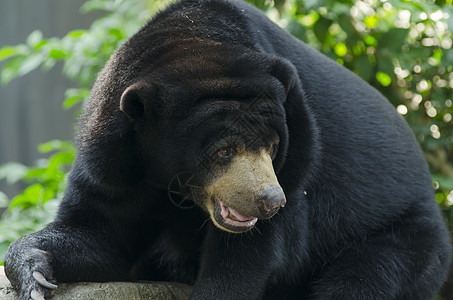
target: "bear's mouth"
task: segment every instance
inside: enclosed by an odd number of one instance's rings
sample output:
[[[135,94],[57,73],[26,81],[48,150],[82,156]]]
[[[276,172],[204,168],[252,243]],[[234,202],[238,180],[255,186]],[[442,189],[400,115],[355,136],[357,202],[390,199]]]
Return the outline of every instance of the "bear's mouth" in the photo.
[[[235,233],[240,233],[245,232],[253,228],[256,223],[258,218],[242,214],[236,210],[224,204],[219,198],[213,197],[214,203],[214,218],[218,226],[222,229]]]

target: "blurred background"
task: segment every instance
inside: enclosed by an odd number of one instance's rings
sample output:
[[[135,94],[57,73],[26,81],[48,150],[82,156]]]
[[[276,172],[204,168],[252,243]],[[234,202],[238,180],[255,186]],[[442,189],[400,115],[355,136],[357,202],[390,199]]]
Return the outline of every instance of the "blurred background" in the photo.
[[[19,66],[23,69],[21,73],[30,73],[17,80],[9,81],[7,71],[3,70],[0,88],[0,101],[2,107],[0,111],[0,165],[13,161],[31,165],[40,157],[36,146],[52,139],[70,139],[73,135],[73,128],[74,112],[61,109],[62,97],[67,88],[77,86],[61,74],[61,64],[47,72],[33,71],[37,66],[32,65]],[[61,37],[74,28],[89,28],[90,24],[95,20],[95,16],[78,13],[85,0],[63,1],[47,1],[43,0],[33,1],[19,0],[21,1],[1,1],[0,6],[0,47],[25,43],[29,35],[38,28],[43,36]],[[20,191],[18,186],[10,186],[4,180],[0,184],[0,190],[11,197]]]
[[[0,99],[0,262],[10,243],[21,236],[40,229],[53,218],[65,188],[65,179],[74,157],[73,140],[77,116],[96,76],[114,50],[159,10],[166,6],[172,0],[81,0],[61,1],[43,0],[0,1],[0,62],[1,74]],[[423,149],[430,167],[437,200],[451,232],[453,228],[453,53],[452,45],[453,19],[452,0],[365,0],[361,1],[341,0],[248,0],[261,9],[274,21],[300,39],[356,73],[385,95],[410,125]],[[453,277],[446,285],[439,299],[453,299]]]

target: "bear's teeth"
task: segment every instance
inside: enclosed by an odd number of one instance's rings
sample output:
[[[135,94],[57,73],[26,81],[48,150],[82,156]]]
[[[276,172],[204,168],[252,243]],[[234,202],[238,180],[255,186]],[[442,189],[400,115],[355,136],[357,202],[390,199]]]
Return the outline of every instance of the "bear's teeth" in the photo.
[[[236,221],[241,221],[239,220],[238,220],[230,211],[228,217],[229,218]]]

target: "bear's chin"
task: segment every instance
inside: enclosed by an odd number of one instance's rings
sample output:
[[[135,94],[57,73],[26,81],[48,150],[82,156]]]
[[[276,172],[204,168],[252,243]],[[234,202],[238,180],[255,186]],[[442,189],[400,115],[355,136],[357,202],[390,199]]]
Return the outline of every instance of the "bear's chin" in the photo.
[[[214,204],[213,218],[214,224],[222,230],[234,233],[242,233],[247,231],[254,227],[259,218],[244,215],[232,208],[227,206],[219,199],[215,197],[212,197]]]

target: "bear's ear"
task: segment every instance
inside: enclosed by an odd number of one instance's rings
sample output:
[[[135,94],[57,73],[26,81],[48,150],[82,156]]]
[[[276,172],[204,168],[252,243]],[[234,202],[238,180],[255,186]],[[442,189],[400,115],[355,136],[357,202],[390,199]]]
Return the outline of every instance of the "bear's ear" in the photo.
[[[277,58],[273,63],[271,69],[271,75],[279,80],[283,85],[286,91],[286,93],[290,93],[292,89],[299,86],[299,78],[297,70],[291,62],[287,60],[282,58]]]
[[[156,113],[151,107],[151,103],[155,101],[156,93],[156,89],[152,84],[144,82],[138,82],[129,86],[123,93],[120,100],[120,110],[124,112],[130,120],[134,122],[143,119]]]

